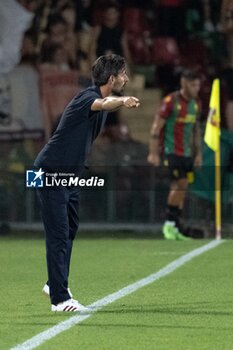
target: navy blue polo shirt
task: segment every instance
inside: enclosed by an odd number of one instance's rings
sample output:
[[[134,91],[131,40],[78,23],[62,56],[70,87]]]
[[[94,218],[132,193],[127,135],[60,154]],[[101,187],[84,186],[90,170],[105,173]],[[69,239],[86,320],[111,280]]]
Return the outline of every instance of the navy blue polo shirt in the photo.
[[[72,99],[65,109],[61,117],[58,127],[52,137],[40,152],[35,160],[34,165],[43,169],[54,171],[68,170],[74,172],[81,172],[85,165],[85,161],[90,150],[92,144],[104,126],[107,116],[107,111],[91,111],[91,106],[96,99],[102,98],[100,88],[96,86],[92,86],[82,91]]]

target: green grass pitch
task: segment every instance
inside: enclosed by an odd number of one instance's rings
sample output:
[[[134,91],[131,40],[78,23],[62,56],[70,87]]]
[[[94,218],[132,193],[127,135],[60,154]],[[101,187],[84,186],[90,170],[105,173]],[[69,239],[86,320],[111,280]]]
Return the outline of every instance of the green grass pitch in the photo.
[[[71,350],[192,350],[233,350],[233,261],[232,257],[233,241],[227,241],[219,246],[195,258],[169,275],[105,307],[86,320],[39,346],[38,349],[58,350],[62,349]],[[119,237],[96,237],[90,238],[83,236],[75,240],[70,278],[70,287],[75,297],[85,304],[90,304],[97,300],[157,271],[186,253],[208,242],[203,240],[195,240],[187,242],[172,242],[139,236],[125,238]],[[0,283],[1,289],[0,350],[9,349],[43,331],[69,318],[70,314],[51,314],[49,300],[40,292],[46,279],[46,272],[44,240],[37,236],[30,238],[15,235],[0,238]]]

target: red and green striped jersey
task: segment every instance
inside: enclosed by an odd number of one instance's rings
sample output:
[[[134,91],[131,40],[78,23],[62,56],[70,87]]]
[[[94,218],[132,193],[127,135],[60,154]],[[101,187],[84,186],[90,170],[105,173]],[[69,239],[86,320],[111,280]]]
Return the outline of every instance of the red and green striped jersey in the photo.
[[[199,99],[193,99],[187,100],[177,91],[166,96],[163,100],[160,109],[159,113],[160,117],[166,119],[164,130],[163,140],[164,144],[164,154],[174,154],[182,156],[191,156],[192,154],[191,143],[194,126],[200,114],[201,104]]]

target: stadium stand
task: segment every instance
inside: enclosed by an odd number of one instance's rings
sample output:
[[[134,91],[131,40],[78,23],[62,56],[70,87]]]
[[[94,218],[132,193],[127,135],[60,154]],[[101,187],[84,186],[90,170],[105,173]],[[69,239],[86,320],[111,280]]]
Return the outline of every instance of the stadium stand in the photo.
[[[94,1],[70,0],[56,1],[2,0],[0,4],[1,13],[0,30],[1,43],[0,48],[1,73],[7,73],[4,77],[0,76],[0,138],[1,146],[0,169],[2,176],[0,191],[6,199],[1,205],[0,221],[27,222],[31,223],[39,220],[34,193],[22,189],[24,181],[22,169],[28,166],[40,147],[52,132],[64,107],[74,95],[78,91],[90,83],[90,66],[94,56],[91,52],[94,27],[103,25],[105,9],[110,2],[99,0]],[[143,177],[139,168],[135,167],[138,163],[145,167],[145,150],[148,144],[149,131],[154,112],[164,94],[177,88],[180,73],[183,67],[194,67],[203,74],[203,85],[201,93],[203,99],[203,130],[207,114],[211,82],[214,76],[228,77],[226,98],[228,103],[222,111],[223,125],[226,129],[228,162],[232,161],[232,85],[230,80],[232,73],[232,32],[231,27],[232,1],[154,1],[111,1],[119,10],[119,19],[117,23],[126,40],[128,54],[122,47],[122,52],[127,58],[130,65],[131,81],[127,90],[139,96],[142,102],[140,109],[136,112],[120,113],[118,118],[126,124],[131,138],[114,144],[108,137],[111,126],[106,126],[105,134],[97,143],[93,152],[105,159],[101,151],[107,143],[114,152],[119,152],[120,160],[129,160],[133,175],[138,170],[138,181],[148,193],[143,193],[131,187],[127,194],[118,197],[109,191],[95,194],[94,199],[107,203],[103,210],[99,210],[93,218],[98,222],[141,222],[149,224],[157,224],[163,220],[164,192],[168,190],[165,176],[161,181],[161,174],[154,174],[153,169],[144,168],[144,173],[148,170],[147,184],[143,185]],[[188,199],[189,216],[196,220],[201,220],[205,223],[213,207],[211,202],[204,202],[190,193]],[[15,4],[18,13],[10,11],[10,17],[18,20],[17,25],[11,26],[11,30],[4,34],[4,23],[11,24],[8,20],[9,10],[1,10]],[[92,210],[89,205],[88,197],[91,193],[85,193],[81,216],[87,221]],[[230,221],[233,208],[232,194],[229,194],[223,216],[225,221]],[[8,47],[7,53],[11,53],[11,59],[3,55],[2,44]],[[130,201],[136,204],[128,211],[122,212],[122,207],[126,207]],[[202,219],[194,210],[203,204]],[[230,168],[228,185],[232,187],[232,168]],[[139,212],[140,202],[147,203],[143,211]],[[151,189],[157,186],[163,190],[154,193]],[[126,183],[133,181],[131,174],[127,179]],[[26,195],[26,206],[19,206],[24,200]],[[12,31],[17,27],[18,38]],[[16,199],[12,200],[12,190]],[[177,31],[176,21],[180,22]],[[133,157],[136,149],[137,159]]]

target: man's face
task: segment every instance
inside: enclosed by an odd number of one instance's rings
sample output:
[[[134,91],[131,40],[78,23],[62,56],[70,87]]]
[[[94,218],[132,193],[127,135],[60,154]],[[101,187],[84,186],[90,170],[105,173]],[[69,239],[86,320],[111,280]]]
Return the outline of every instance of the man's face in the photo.
[[[52,27],[49,36],[51,41],[55,43],[59,43],[62,44],[66,42],[67,36],[67,28],[65,24],[61,23],[58,23]]]
[[[104,20],[106,26],[109,27],[113,27],[118,24],[119,20],[119,13],[116,8],[112,7],[112,8],[107,9],[105,13]]]
[[[200,90],[201,84],[200,79],[190,80],[186,80],[188,79],[183,78],[181,84],[182,88],[183,88],[186,95],[190,98],[197,98],[198,94]]]
[[[123,70],[119,72],[117,76],[112,76],[113,81],[112,84],[112,92],[115,93],[122,93],[126,84],[129,80],[127,73],[125,69],[123,69]]]

